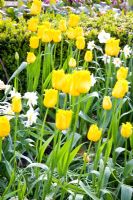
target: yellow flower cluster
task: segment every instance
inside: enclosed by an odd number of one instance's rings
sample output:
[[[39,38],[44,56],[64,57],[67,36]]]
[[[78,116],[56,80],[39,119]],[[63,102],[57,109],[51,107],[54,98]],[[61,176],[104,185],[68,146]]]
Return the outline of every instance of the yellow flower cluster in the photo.
[[[121,66],[117,72],[117,81],[114,87],[112,92],[112,96],[116,98],[123,98],[128,91],[128,81],[124,79],[128,78],[127,77],[128,73],[128,68],[122,67]]]
[[[76,71],[76,70],[71,74],[65,74],[63,69],[61,70],[54,70],[52,73],[52,87],[55,89],[60,90],[65,93],[67,93],[73,96],[78,96],[83,93],[87,93],[90,89],[91,85],[91,76],[89,71],[85,70]]]

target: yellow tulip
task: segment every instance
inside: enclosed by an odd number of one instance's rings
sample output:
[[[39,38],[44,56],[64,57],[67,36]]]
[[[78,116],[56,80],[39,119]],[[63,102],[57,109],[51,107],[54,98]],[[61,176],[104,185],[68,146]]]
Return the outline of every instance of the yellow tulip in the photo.
[[[59,25],[59,29],[63,32],[65,32],[67,29],[66,20],[60,20]]]
[[[131,123],[129,122],[125,122],[127,123],[123,123],[121,129],[121,135],[125,138],[129,138],[132,134],[133,127]]]
[[[64,70],[63,69],[61,70],[53,70],[52,75],[52,86],[53,88],[58,90],[62,90],[62,86],[63,80],[65,76]]]
[[[104,110],[111,110],[112,106],[112,104],[111,100],[109,96],[105,96],[102,103],[102,106]]]
[[[65,130],[69,128],[71,124],[72,116],[72,111],[70,110],[65,110],[59,109],[56,114],[56,128],[60,130]]]
[[[79,15],[71,14],[69,16],[68,24],[70,27],[74,27],[78,26],[78,24],[80,20],[80,16]]]
[[[85,38],[83,36],[79,36],[78,38],[77,36],[76,43],[76,47],[80,50],[81,50],[85,48]]]
[[[50,29],[51,27],[51,23],[48,21],[44,21],[42,25],[44,28],[45,29]]]
[[[53,42],[57,43],[61,41],[61,31],[59,30],[53,30]]]
[[[86,51],[84,58],[85,61],[88,62],[92,62],[93,56],[92,51],[88,51],[90,50]]]
[[[10,123],[7,117],[5,116],[0,116],[0,137],[2,138],[9,135],[10,131]]]
[[[86,70],[83,70],[79,71],[74,71],[74,73],[72,75],[70,88],[70,92],[69,93],[73,96],[78,96],[83,93],[87,93],[90,89],[91,85],[91,79],[90,72]]]
[[[115,85],[112,92],[112,96],[116,98],[123,98],[128,91],[128,81],[123,79],[122,80],[118,80]]]
[[[36,36],[31,36],[30,41],[30,47],[34,49],[38,48],[39,44],[39,38]]]
[[[20,113],[22,109],[22,106],[21,97],[13,97],[11,107],[13,112],[18,113]]]
[[[28,30],[34,32],[37,30],[38,22],[38,18],[30,18],[32,19],[28,20],[27,24],[28,22]]]
[[[65,75],[62,82],[62,90],[61,88],[62,92],[67,93],[71,92],[70,91],[71,84],[72,76],[71,74],[65,74]]]
[[[44,103],[44,107],[45,106],[48,108],[54,108],[57,103],[58,99],[58,91],[54,89],[49,89],[45,91],[45,95],[43,103]]]
[[[84,36],[84,32],[82,27],[76,27],[74,31],[75,31],[75,38],[82,36]]]
[[[47,43],[52,41],[53,35],[52,37],[53,30],[52,29],[48,29],[44,31],[42,38],[42,42],[43,42]]]
[[[75,29],[71,28],[69,28],[66,33],[67,37],[72,40],[75,39]]]
[[[128,74],[128,68],[124,67],[120,67],[118,71],[117,72],[117,80],[126,79]]]
[[[108,40],[107,41],[105,45],[105,54],[109,56],[118,56],[120,49],[119,44],[120,40],[118,39],[117,41],[115,38],[111,38]]]
[[[74,68],[76,67],[76,60],[74,58],[70,58],[69,63],[68,62],[69,67]]]
[[[96,141],[100,140],[102,133],[102,129],[99,129],[97,125],[95,124],[94,124],[90,126],[87,136],[88,140],[95,142],[98,142]]]
[[[30,63],[34,63],[36,59],[36,56],[33,54],[35,53],[29,52],[27,54],[27,61],[30,65]]]
[[[31,6],[30,13],[30,14],[35,15],[37,15],[41,13],[41,9],[42,3],[40,0],[34,0]]]

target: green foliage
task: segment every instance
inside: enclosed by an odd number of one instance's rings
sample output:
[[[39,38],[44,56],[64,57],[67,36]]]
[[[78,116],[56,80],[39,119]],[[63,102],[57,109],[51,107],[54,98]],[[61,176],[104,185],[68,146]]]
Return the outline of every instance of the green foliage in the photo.
[[[1,48],[0,54],[0,58],[2,62],[7,73],[5,76],[5,73],[1,64],[0,65],[0,79],[4,80],[6,81],[13,73],[17,68],[18,67],[17,63],[15,59],[15,52],[18,52],[19,56],[19,63],[25,61],[26,55],[29,50],[28,42],[29,38],[29,34],[27,31],[25,20],[22,18],[20,18],[18,22],[14,21],[13,21],[9,18],[5,19],[0,19],[0,50]]]

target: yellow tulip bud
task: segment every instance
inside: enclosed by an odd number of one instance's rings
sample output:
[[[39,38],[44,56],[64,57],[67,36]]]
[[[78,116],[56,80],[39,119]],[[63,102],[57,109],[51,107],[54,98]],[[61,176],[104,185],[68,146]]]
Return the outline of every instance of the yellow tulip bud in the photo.
[[[41,9],[42,3],[40,0],[34,0],[31,6],[30,13],[30,14],[35,15],[37,15],[41,13]]]
[[[28,22],[28,30],[34,32],[37,30],[38,22],[39,20],[36,18],[30,18],[32,19],[28,20],[27,24]]]
[[[76,60],[74,58],[70,58],[69,63],[68,62],[69,67],[74,68],[76,67]]]
[[[84,58],[85,61],[88,62],[92,62],[93,56],[92,51],[86,51]]]
[[[123,123],[121,129],[121,135],[125,138],[129,138],[132,134],[133,127],[131,123],[129,122],[125,122],[127,123]]]
[[[86,154],[88,153],[84,153],[83,156],[83,161],[87,163],[91,162],[90,161],[89,155]]]
[[[70,110],[65,110],[59,109],[56,114],[56,128],[60,130],[65,130],[69,128],[71,123],[72,117],[72,111]]]
[[[120,49],[119,44],[120,40],[119,39],[117,40],[114,38],[109,38],[111,39],[107,40],[105,47],[105,54],[109,56],[118,56]]]
[[[76,47],[80,50],[84,49],[85,47],[85,38],[82,36],[78,36],[80,37],[77,37],[76,43]]]
[[[0,137],[2,138],[9,135],[10,131],[10,123],[7,117],[5,116],[0,116]]]
[[[49,89],[45,91],[45,95],[43,103],[44,103],[44,107],[45,106],[48,108],[54,108],[57,103],[58,99],[58,91],[54,89]]]
[[[53,88],[58,90],[62,90],[62,86],[63,80],[65,76],[64,70],[63,69],[61,70],[53,70],[52,75],[52,86]]]
[[[88,140],[95,142],[98,142],[96,141],[100,140],[102,133],[102,129],[99,129],[97,125],[95,124],[94,124],[90,126],[87,136]]]
[[[36,59],[36,56],[33,54],[35,53],[29,52],[27,54],[27,61],[30,65],[30,63],[34,63]]]
[[[51,23],[48,21],[44,21],[42,27],[43,25],[44,29],[50,29],[51,27]]]
[[[78,25],[80,18],[80,16],[79,15],[71,14],[70,13],[68,24],[70,27],[76,27]]]
[[[38,48],[39,44],[39,38],[36,36],[31,36],[30,41],[30,47],[34,49]]]
[[[120,67],[117,72],[117,80],[126,79],[128,74],[128,68],[124,67]]]
[[[12,102],[12,106],[11,104],[12,111],[16,113],[20,113],[22,109],[22,106],[21,97],[13,97]]]
[[[57,43],[61,41],[61,31],[59,30],[53,30],[53,40],[56,44]]]
[[[59,25],[59,29],[63,32],[65,32],[67,29],[66,20],[60,20]]]
[[[104,110],[111,110],[112,106],[112,104],[111,100],[109,96],[105,96],[102,103],[102,106]]]
[[[123,98],[128,91],[128,81],[123,79],[122,80],[118,80],[115,85],[112,92],[112,96],[116,98]]]

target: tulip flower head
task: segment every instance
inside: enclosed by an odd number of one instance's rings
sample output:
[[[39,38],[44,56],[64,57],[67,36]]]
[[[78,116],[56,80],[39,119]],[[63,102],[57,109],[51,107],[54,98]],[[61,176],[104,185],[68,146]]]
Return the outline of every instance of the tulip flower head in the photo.
[[[127,138],[128,138],[132,135],[133,129],[133,127],[131,123],[129,122],[125,122],[127,123],[123,123],[121,127],[121,133],[122,137]]]
[[[96,124],[92,124],[89,129],[87,136],[88,140],[95,142],[98,142],[96,141],[100,140],[102,133],[102,129],[99,129],[97,125]]]
[[[0,137],[2,138],[8,136],[10,132],[10,123],[7,117],[5,116],[0,116]]]
[[[70,110],[65,110],[59,109],[56,114],[56,128],[60,130],[65,130],[69,128],[71,124],[72,116],[72,111]]]

